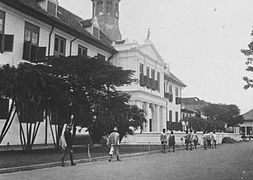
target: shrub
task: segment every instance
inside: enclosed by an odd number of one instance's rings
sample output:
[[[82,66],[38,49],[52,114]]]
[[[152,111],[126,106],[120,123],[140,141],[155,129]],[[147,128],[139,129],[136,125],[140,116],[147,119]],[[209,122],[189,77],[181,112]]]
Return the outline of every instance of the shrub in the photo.
[[[230,137],[225,137],[222,139],[222,143],[235,143],[237,141],[235,140]]]

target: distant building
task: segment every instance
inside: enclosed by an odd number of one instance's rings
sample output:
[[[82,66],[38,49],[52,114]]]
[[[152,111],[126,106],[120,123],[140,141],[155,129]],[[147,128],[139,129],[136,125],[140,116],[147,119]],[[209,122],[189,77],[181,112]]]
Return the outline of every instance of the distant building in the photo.
[[[240,134],[242,134],[247,136],[249,135],[253,135],[253,109],[249,111],[244,114],[243,113],[244,121],[242,124],[239,124],[240,128]]]
[[[186,117],[200,117],[204,119],[208,118],[204,115],[202,108],[208,105],[210,103],[203,101],[205,100],[200,100],[199,98],[195,97],[190,97],[188,98],[182,98],[181,103],[182,101],[182,108],[181,119],[185,118]]]

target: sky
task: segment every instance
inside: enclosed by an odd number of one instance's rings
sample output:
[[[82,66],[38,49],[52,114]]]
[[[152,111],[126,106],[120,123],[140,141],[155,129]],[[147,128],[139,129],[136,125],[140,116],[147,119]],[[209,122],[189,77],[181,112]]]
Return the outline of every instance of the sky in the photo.
[[[243,90],[245,83],[242,79],[245,75],[253,77],[253,73],[246,72],[246,57],[239,51],[242,49],[247,49],[247,46],[252,39],[250,34],[253,29],[253,0],[120,0],[120,29],[123,39],[127,38],[142,43],[147,36],[148,28],[151,28],[151,40],[166,63],[170,63],[170,70],[174,74],[188,86],[182,90],[182,97],[197,97],[210,103],[237,104],[242,114],[253,109],[253,89]],[[90,0],[59,0],[60,5],[84,19],[88,19],[92,17],[92,5]]]

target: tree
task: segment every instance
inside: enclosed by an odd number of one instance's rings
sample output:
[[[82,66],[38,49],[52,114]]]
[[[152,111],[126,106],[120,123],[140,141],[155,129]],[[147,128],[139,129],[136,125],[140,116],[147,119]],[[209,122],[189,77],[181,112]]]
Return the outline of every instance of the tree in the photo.
[[[224,122],[216,121],[218,120],[209,119],[207,120],[200,117],[186,117],[188,118],[184,118],[183,121],[188,122],[188,128],[192,129],[196,131],[209,131],[207,132],[214,131],[223,131],[224,129]]]
[[[204,113],[208,118],[208,119],[215,120],[219,122],[223,122],[229,126],[237,126],[238,124],[243,122],[243,116],[240,115],[240,111],[237,105],[229,104],[231,105],[221,104],[209,104],[202,109]]]
[[[14,115],[9,116],[3,128],[0,141],[4,137],[16,113],[20,123],[20,139],[23,148],[27,150],[31,149],[36,137],[40,124],[44,119],[50,122],[50,128],[55,144],[57,147],[63,124],[67,123],[71,123],[75,126],[87,127],[90,134],[94,142],[98,142],[103,135],[107,135],[114,126],[118,126],[122,137],[132,133],[130,126],[135,129],[142,126],[146,118],[140,118],[141,110],[131,106],[128,103],[130,96],[121,92],[117,91],[117,87],[129,84],[134,81],[131,77],[134,71],[128,70],[124,70],[96,57],[92,58],[81,56],[72,56],[68,57],[47,57],[35,63],[20,63],[17,68],[8,66],[4,66],[0,70],[1,79],[0,88],[1,97],[10,98],[13,103],[13,110],[15,105]]]
[[[242,49],[241,51],[247,58],[246,63],[245,61],[246,67],[247,65],[246,71],[251,72],[253,72],[253,41],[251,41],[248,45],[248,49]],[[253,88],[253,81],[252,77],[245,76],[244,78],[243,76],[243,80],[246,82],[246,86],[245,84],[244,89]],[[251,33],[251,36],[253,36],[253,30]]]
[[[72,114],[74,114],[73,122],[76,126],[87,127],[92,139],[94,143],[98,143],[102,136],[109,134],[114,126],[118,126],[122,138],[127,134],[132,134],[133,130],[129,127],[137,128],[142,126],[146,119],[141,116],[143,112],[136,107],[130,106],[128,103],[130,96],[117,90],[117,87],[132,83],[134,81],[131,77],[134,71],[128,70],[124,70],[120,67],[114,66],[108,62],[97,58],[96,57],[92,58],[82,56],[73,56],[69,57],[61,57],[57,58],[53,57],[49,57],[42,62],[51,67],[54,75],[67,82],[70,87],[69,96],[71,100]]]
[[[1,98],[7,98],[11,100],[11,107],[9,111],[9,115],[2,130],[1,137],[1,142],[6,134],[16,114],[20,124],[20,138],[21,144],[23,149],[27,150],[31,150],[35,140],[40,124],[44,119],[43,113],[47,108],[49,104],[48,102],[54,99],[56,94],[59,96],[64,89],[62,85],[59,89],[61,90],[56,93],[50,93],[57,83],[60,84],[65,84],[60,79],[56,79],[48,73],[48,67],[40,66],[28,63],[22,63],[15,67],[10,67],[9,65],[5,65],[0,68],[0,73],[1,79],[0,86]],[[61,101],[65,97],[61,96]]]

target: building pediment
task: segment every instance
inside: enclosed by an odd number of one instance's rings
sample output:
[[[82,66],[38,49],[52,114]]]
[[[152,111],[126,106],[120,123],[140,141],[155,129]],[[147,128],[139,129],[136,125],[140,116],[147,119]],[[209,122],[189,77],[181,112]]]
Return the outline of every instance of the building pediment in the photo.
[[[152,42],[148,41],[150,42],[146,42],[138,47],[136,48],[140,51],[144,54],[145,54],[151,58],[155,60],[164,65],[165,65],[165,63],[161,56],[160,55],[155,47]]]

